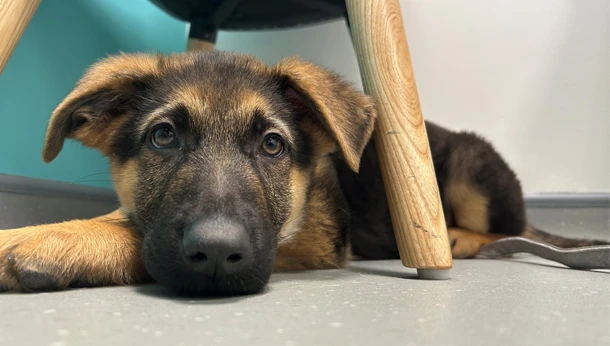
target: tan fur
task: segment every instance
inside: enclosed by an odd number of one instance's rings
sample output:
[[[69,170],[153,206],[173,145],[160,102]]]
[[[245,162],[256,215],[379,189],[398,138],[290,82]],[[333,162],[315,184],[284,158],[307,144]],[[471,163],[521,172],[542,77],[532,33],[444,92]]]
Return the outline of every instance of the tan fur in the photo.
[[[483,194],[477,191],[475,187],[465,181],[455,180],[450,180],[445,190],[445,195],[452,211],[455,223],[462,228],[481,233],[489,233],[488,210],[488,198]]]
[[[312,102],[319,111],[325,126],[329,129],[341,152],[345,161],[352,170],[358,171],[360,164],[360,158],[367,142],[361,142],[361,138],[370,138],[374,128],[373,124],[376,117],[375,107],[371,98],[361,94],[351,88],[347,88],[346,83],[319,66],[293,58],[283,60],[274,67],[274,73],[288,78],[297,92],[303,93],[308,100]],[[362,133],[352,133],[353,128],[362,129]],[[354,105],[353,109],[345,104],[347,100]],[[357,123],[361,126],[353,126]]]
[[[309,174],[297,168],[293,168],[291,171],[291,191],[292,195],[291,208],[291,212],[289,215],[288,220],[279,232],[280,244],[283,239],[288,239],[292,237],[302,229],[303,222],[307,217],[307,211],[305,207],[306,197],[309,181]]]
[[[257,111],[265,114],[269,112],[269,103],[268,99],[255,90],[245,89],[235,98],[237,108],[240,114],[252,114]]]
[[[483,234],[460,228],[448,228],[448,234],[451,245],[452,243],[452,254],[453,258],[472,258],[478,253],[481,247],[493,241],[507,237],[507,235],[495,234]]]
[[[134,188],[137,177],[137,162],[134,160],[130,160],[123,164],[114,160],[110,160],[111,174],[113,179],[114,187],[122,207],[129,211],[133,211],[135,206],[134,195]]]
[[[76,220],[67,222],[2,231],[0,245],[0,282],[10,287],[3,287],[15,290],[22,289],[17,274],[29,271],[51,275],[57,282],[58,288],[66,288],[71,282],[79,281],[94,285],[132,284],[149,280],[140,258],[140,238],[137,232],[119,211],[90,220]]]
[[[176,100],[176,102],[181,104],[185,106],[191,114],[199,115],[203,115],[206,113],[208,105],[208,101],[206,96],[199,86],[193,85],[188,85],[184,86],[181,86],[175,90],[170,97],[171,100]],[[200,119],[200,117],[191,117],[195,120]]]
[[[306,217],[302,226],[298,232],[291,234],[289,240],[280,245],[276,254],[275,271],[290,271],[312,269],[331,269],[344,267],[349,262],[349,248],[345,249],[342,253],[338,253],[335,248],[335,237],[338,224],[328,213],[330,207],[324,190],[313,185],[310,198],[303,208]],[[329,158],[324,158],[315,169],[313,181],[323,181],[327,179],[336,179],[335,173]]]
[[[91,66],[83,79],[79,83],[77,88],[94,87],[111,80],[113,75],[117,73],[126,71],[145,74],[146,73],[155,75],[159,73],[158,62],[159,57],[155,55],[145,54],[120,54],[115,56],[111,56]],[[81,94],[81,90],[74,94]]]

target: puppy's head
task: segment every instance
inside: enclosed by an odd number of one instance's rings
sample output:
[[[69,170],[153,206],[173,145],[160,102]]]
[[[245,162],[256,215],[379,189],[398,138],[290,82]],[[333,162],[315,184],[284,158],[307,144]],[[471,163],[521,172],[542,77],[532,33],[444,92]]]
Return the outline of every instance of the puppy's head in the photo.
[[[331,72],[299,60],[285,60],[271,69],[252,57],[214,52],[171,55],[122,55],[108,58],[93,66],[57,108],[50,119],[43,154],[45,162],[53,160],[61,150],[65,138],[72,138],[101,151],[110,159],[113,180],[123,208],[143,235],[143,260],[151,276],[160,283],[191,293],[252,293],[263,288],[272,272],[279,234],[294,218],[303,214],[312,172],[318,161],[336,151],[354,171],[358,169],[361,154],[373,130],[375,113],[372,102]]]

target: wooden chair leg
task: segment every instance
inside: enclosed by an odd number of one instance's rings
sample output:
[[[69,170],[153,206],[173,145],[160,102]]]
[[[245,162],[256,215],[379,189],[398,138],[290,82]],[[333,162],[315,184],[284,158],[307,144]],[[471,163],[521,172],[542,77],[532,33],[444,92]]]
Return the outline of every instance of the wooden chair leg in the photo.
[[[187,43],[187,51],[195,51],[199,50],[208,51],[213,51],[215,48],[215,43],[210,41],[202,40],[195,38],[193,38],[189,37]]]
[[[365,91],[376,100],[379,113],[374,139],[376,146],[393,225],[403,266],[417,268],[419,278],[436,279],[449,278],[452,260],[444,216],[423,117],[421,111],[408,45],[398,0],[346,0],[351,31]]]
[[[0,75],[8,61],[19,41],[40,3],[40,0],[2,0],[0,4]]]
[[[214,20],[207,18],[200,18],[193,20],[190,24],[190,26],[187,44],[187,51],[213,51],[215,48],[218,29],[212,29],[209,22],[214,22]],[[226,4],[225,2],[220,4]]]

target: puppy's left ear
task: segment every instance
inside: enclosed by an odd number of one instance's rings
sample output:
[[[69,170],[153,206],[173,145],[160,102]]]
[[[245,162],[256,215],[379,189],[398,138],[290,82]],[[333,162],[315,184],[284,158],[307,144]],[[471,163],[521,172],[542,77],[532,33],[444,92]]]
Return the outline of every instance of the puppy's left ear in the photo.
[[[86,146],[98,149],[107,156],[113,132],[117,130],[118,122],[134,108],[134,102],[138,94],[144,88],[146,79],[158,74],[158,57],[151,54],[121,54],[103,59],[90,67],[74,88],[54,110],[49,121],[43,149],[43,161],[49,162],[56,158],[62,148],[66,138],[73,138],[81,142]]]
[[[356,89],[336,74],[312,63],[292,58],[280,62],[273,69],[273,73],[280,78],[282,86],[287,97],[301,115],[313,117],[331,137],[347,165],[355,172],[359,170],[361,155],[372,134],[377,113],[372,99]]]

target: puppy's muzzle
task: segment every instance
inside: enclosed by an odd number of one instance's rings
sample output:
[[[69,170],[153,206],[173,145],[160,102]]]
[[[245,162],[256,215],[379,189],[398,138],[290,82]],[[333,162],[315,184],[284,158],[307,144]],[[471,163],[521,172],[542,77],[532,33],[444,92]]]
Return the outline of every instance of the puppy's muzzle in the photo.
[[[213,279],[238,273],[245,264],[251,261],[252,251],[249,234],[243,224],[222,216],[214,216],[200,219],[188,226],[185,230],[182,242],[182,251],[185,262],[192,270],[205,275]]]

